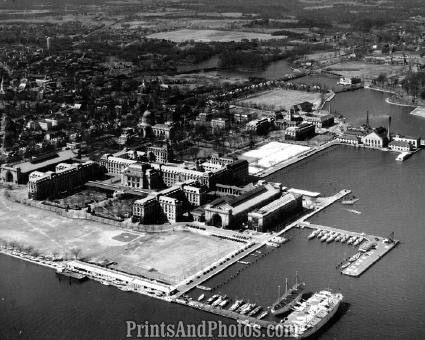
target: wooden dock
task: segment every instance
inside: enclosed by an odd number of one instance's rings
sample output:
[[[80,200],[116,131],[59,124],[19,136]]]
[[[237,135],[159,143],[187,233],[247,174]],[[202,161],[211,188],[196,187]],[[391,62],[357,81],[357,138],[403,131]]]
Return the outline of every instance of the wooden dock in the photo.
[[[376,243],[376,247],[366,252],[356,251],[360,256],[347,267],[341,270],[341,273],[348,276],[357,277],[361,275],[380,259],[398,244],[399,240],[388,241],[387,239],[379,236],[369,235],[362,233],[354,232],[332,227],[314,224],[307,222],[299,223],[300,228],[307,228],[325,230],[339,233],[350,236],[360,236],[366,238],[366,241],[362,242],[359,247],[366,242],[369,241]]]

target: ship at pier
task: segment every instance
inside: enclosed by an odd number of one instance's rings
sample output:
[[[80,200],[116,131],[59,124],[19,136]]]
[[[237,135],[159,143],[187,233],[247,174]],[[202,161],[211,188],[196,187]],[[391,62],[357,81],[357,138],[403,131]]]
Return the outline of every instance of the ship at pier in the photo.
[[[285,294],[281,296],[280,293],[280,285],[279,288],[279,292],[277,301],[272,305],[270,310],[272,314],[277,316],[289,311],[301,298],[303,292],[305,288],[305,282],[298,282],[298,273],[296,273],[296,281],[294,285],[288,291],[288,281],[286,277],[285,282]]]
[[[290,338],[291,337],[298,339],[304,339],[309,337],[316,333],[320,329],[333,317],[338,310],[344,296],[340,293],[333,293],[327,290],[323,290],[314,294],[307,300],[294,306],[294,311],[284,319],[284,326],[291,330]]]

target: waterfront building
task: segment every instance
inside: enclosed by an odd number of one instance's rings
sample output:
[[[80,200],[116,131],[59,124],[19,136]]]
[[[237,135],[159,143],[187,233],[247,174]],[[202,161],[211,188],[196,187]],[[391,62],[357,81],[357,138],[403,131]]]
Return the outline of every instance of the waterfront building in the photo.
[[[0,170],[0,176],[2,181],[5,182],[19,184],[27,184],[30,173],[37,171],[43,171],[54,170],[54,168],[57,164],[62,163],[68,162],[74,159],[77,155],[71,150],[63,150],[61,151],[48,153],[34,158],[29,161],[5,164],[1,165]]]
[[[145,278],[142,278],[124,273],[115,271],[108,268],[102,267],[88,263],[76,260],[70,261],[66,264],[68,270],[77,271],[90,276],[93,276],[99,279],[117,282],[123,285],[127,285],[132,288],[139,289],[146,289],[151,290],[151,289],[162,292],[166,294],[169,294],[172,288],[167,285],[157,281],[151,281]]]
[[[69,191],[78,186],[83,184],[87,181],[94,178],[102,173],[101,167],[96,163],[92,161],[88,161],[84,163],[75,163],[73,164],[61,163],[56,166],[55,172],[50,171],[46,172],[35,171],[30,174],[27,186],[28,193],[28,197],[39,200],[48,197],[54,197],[62,192]]]
[[[349,134],[345,133],[342,135],[337,137],[337,140],[342,143],[353,145],[358,145],[361,143],[361,139],[357,136],[353,134]]]
[[[285,131],[285,138],[291,140],[303,140],[307,138],[313,137],[315,133],[315,127],[313,124],[309,123],[302,123],[301,125],[288,127]]]
[[[282,192],[282,188],[281,184],[276,184],[260,182],[255,188],[236,197],[224,197],[216,199],[205,207],[205,219],[206,223],[217,227],[228,228],[236,227],[247,221],[248,213],[253,210],[261,207],[269,203],[279,197]]]
[[[263,232],[282,224],[295,214],[302,210],[302,197],[303,196],[291,193],[284,193],[281,197],[262,207],[248,213],[248,227],[253,230]]]
[[[387,130],[381,127],[376,129],[372,132],[365,136],[362,141],[366,146],[378,148],[383,148],[387,146],[388,144]]]
[[[393,139],[393,141],[403,142],[407,142],[408,143],[415,149],[419,148],[421,144],[421,138],[415,137],[411,137],[399,135],[395,135],[392,139]]]
[[[404,152],[408,152],[412,150],[412,145],[408,142],[404,141],[400,141],[392,140],[388,145],[389,149],[390,149],[393,151]]]

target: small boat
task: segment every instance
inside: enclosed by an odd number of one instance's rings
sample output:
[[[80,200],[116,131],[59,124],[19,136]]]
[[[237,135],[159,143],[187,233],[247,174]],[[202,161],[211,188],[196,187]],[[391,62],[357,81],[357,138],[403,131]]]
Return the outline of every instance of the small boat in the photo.
[[[347,200],[343,200],[341,203],[344,205],[352,205],[356,203],[359,199],[360,198],[353,198],[355,199]]]
[[[262,319],[268,315],[268,311],[263,311],[258,317],[258,319]]]
[[[259,313],[262,309],[262,307],[260,306],[256,306],[258,307],[255,307],[252,311],[248,313],[248,316],[252,317]]]
[[[405,160],[409,157],[410,157],[412,153],[410,152],[404,152],[400,153],[396,158],[396,161],[401,161],[401,162]]]
[[[323,236],[324,232],[324,230],[320,230],[316,237],[319,239]]]
[[[198,297],[198,301],[202,301],[204,299],[205,295],[206,294],[202,294]]]
[[[353,244],[354,246],[358,246],[363,240],[363,237],[358,237]]]
[[[359,211],[354,209],[344,209],[347,211],[358,215],[363,214]]]
[[[222,308],[223,308],[228,304],[230,300],[228,299],[224,299],[220,302],[219,306]]]
[[[348,239],[347,244],[350,245],[354,242],[354,236],[352,236]]]
[[[329,233],[325,233],[320,239],[321,242],[325,242],[329,236]]]
[[[220,296],[217,294],[214,295],[209,298],[208,297],[207,303],[210,304],[216,299]]]
[[[319,232],[319,230],[317,229],[313,231],[308,237],[309,240],[315,238]]]
[[[226,295],[222,296],[218,296],[220,297],[212,303],[213,308],[214,307],[219,306],[222,301],[228,298],[227,297]]]
[[[338,234],[335,239],[335,242],[340,242],[342,240],[343,236],[342,234]]]
[[[336,233],[332,233],[328,238],[326,241],[328,243],[330,243],[334,241],[336,237],[337,234]]]
[[[248,307],[249,303],[244,303],[246,304],[243,304],[238,308],[236,310],[237,313],[239,313],[243,310]]]
[[[236,300],[229,309],[230,311],[234,311],[240,307],[243,303],[243,300]]]

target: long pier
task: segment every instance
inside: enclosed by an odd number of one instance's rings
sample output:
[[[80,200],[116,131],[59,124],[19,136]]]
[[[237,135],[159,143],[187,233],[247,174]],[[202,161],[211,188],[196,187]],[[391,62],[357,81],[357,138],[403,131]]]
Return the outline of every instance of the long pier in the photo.
[[[356,252],[358,258],[352,262],[349,266],[341,270],[341,273],[348,276],[358,277],[366,271],[374,264],[378,261],[399,243],[399,240],[390,240],[383,237],[372,235],[368,235],[364,233],[354,232],[332,227],[308,223],[305,222],[298,225],[303,228],[303,227],[314,229],[327,230],[325,231],[335,232],[349,236],[357,236],[366,238],[366,242],[373,242],[375,247],[365,252]]]

